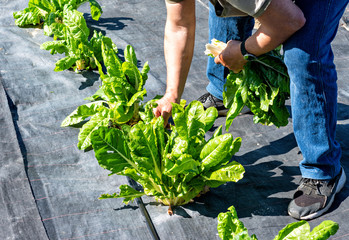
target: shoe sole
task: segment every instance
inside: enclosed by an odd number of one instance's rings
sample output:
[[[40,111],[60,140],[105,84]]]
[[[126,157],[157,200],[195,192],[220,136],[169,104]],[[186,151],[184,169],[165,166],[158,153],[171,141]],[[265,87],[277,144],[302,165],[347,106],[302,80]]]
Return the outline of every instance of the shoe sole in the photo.
[[[298,219],[305,220],[310,220],[318,217],[322,215],[329,210],[330,206],[331,207],[334,200],[336,194],[341,191],[341,190],[344,186],[346,182],[346,175],[343,169],[342,170],[342,175],[338,182],[336,189],[336,191],[332,196],[329,202],[326,207],[320,210],[319,211],[309,215],[302,217],[301,217]]]

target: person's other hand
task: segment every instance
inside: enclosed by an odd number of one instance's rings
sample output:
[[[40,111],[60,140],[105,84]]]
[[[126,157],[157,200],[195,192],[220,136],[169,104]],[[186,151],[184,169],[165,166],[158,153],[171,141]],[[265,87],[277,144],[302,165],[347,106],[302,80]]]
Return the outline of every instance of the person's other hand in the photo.
[[[243,68],[247,60],[246,61],[241,53],[240,47],[241,41],[231,40],[227,42],[227,46],[226,47],[214,60],[216,64],[221,64],[231,70],[235,73],[236,73],[240,72]]]
[[[162,116],[164,119],[164,126],[167,127],[168,127],[168,120],[171,115],[172,107],[172,103],[176,102],[172,97],[166,94],[163,97],[157,101],[158,106],[152,110],[156,118],[157,117]]]

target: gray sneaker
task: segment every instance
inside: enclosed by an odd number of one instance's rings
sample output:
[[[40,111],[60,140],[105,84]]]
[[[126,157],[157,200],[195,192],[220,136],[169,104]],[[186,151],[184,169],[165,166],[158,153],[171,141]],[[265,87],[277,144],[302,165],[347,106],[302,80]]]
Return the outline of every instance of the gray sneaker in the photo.
[[[308,220],[313,219],[320,216],[327,211],[331,206],[334,200],[335,194],[339,192],[344,186],[346,181],[346,176],[343,167],[340,172],[334,179],[330,180],[317,180],[306,178],[301,179],[300,185],[294,195],[293,199],[290,203],[288,207],[288,212],[290,216],[297,219],[301,219]]]
[[[224,107],[223,101],[215,97],[211,94],[207,92],[208,93],[206,93],[198,98],[197,101],[202,102],[205,109],[206,109],[210,107],[215,107],[218,111],[218,115],[221,116],[226,116],[228,111],[228,109]]]

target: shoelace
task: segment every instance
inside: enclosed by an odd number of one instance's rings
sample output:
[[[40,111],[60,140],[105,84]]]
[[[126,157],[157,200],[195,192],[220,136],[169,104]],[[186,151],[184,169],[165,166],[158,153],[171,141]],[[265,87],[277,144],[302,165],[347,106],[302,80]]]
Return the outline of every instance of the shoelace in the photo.
[[[320,188],[324,185],[324,181],[313,179],[306,178],[302,178],[301,180],[301,184],[302,183],[306,186],[312,188],[313,190],[317,190],[317,193],[320,195],[324,195],[321,192]]]

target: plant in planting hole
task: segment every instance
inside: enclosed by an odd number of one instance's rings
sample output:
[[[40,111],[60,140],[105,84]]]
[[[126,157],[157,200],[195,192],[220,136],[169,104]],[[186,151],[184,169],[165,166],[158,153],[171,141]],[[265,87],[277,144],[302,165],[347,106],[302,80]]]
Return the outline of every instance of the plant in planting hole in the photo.
[[[102,50],[103,60],[107,70],[107,74],[103,73],[101,65],[96,61],[98,65],[101,79],[103,83],[100,88],[92,97],[88,98],[91,102],[80,106],[64,119],[61,125],[63,127],[81,127],[78,138],[78,148],[82,150],[91,150],[91,134],[101,126],[111,126],[121,128],[124,124],[131,125],[137,123],[140,119],[140,108],[142,108],[141,102],[147,91],[143,88],[147,78],[147,74],[149,70],[149,66],[146,61],[141,72],[137,67],[138,60],[132,46],[128,45],[124,52],[125,62],[121,62],[112,48],[102,40]]]
[[[279,232],[277,236],[275,236],[274,240],[285,240],[289,239],[306,240],[324,240],[328,239],[331,235],[335,235],[339,227],[337,223],[329,220],[325,220],[317,226],[310,232],[310,226],[308,222],[302,220],[302,221],[291,223],[281,230]],[[219,236],[222,240],[257,240],[256,235],[249,236],[248,231],[244,224],[239,220],[234,206],[231,206],[228,212],[218,214],[218,224],[217,228]]]
[[[244,68],[241,72],[236,74],[231,71],[224,86],[223,99],[224,106],[229,109],[226,120],[226,129],[230,127],[235,117],[240,113],[244,106],[248,107],[254,115],[253,122],[268,125],[274,125],[277,127],[284,126],[288,124],[289,113],[284,103],[289,97],[290,92],[289,87],[289,78],[286,67],[283,61],[283,57],[280,52],[282,48],[277,49],[252,59],[245,64]],[[205,54],[215,58],[227,45],[215,39],[213,39],[211,44],[207,44]]]
[[[50,28],[53,23],[62,23],[63,9],[66,7],[70,7],[74,10],[78,9],[79,6],[86,2],[90,2],[90,7],[91,15],[94,20],[98,20],[102,12],[101,7],[96,0],[29,0],[28,7],[21,11],[14,12],[13,15],[16,20],[15,24],[21,27],[29,25],[35,25],[43,23],[45,32],[49,37],[51,32]]]
[[[148,110],[147,119],[152,121],[139,122],[133,126],[124,126],[120,129],[116,128],[101,127],[92,133],[91,139],[96,158],[102,167],[109,170],[114,174],[128,176],[143,186],[143,191],[138,191],[127,185],[120,186],[120,193],[104,194],[99,198],[124,198],[124,204],[143,195],[154,196],[157,201],[169,206],[169,214],[173,213],[170,207],[186,204],[203,191],[210,187],[217,187],[228,182],[235,182],[241,179],[244,173],[244,167],[235,161],[230,161],[233,155],[238,151],[241,144],[241,138],[234,139],[230,133],[223,134],[220,126],[211,139],[205,141],[205,134],[212,126],[218,115],[217,109],[212,107],[204,110],[202,103],[193,100],[186,108],[178,104],[173,104],[172,113],[174,124],[169,133],[164,127],[164,121],[162,117],[152,119],[152,102],[147,103],[146,108]]]
[[[40,49],[50,50],[51,54],[64,53],[65,57],[57,61],[55,71],[60,71],[71,68],[78,72],[79,71],[92,68],[93,69],[97,67],[96,61],[102,62],[101,45],[102,41],[109,47],[113,49],[117,53],[117,48],[110,38],[103,36],[102,33],[94,31],[94,33],[90,40],[89,39],[90,32],[82,13],[74,9],[67,4],[64,8],[62,15],[62,22],[56,23],[57,22],[50,24],[50,33],[47,35],[54,35],[54,41],[49,41],[42,44]]]

